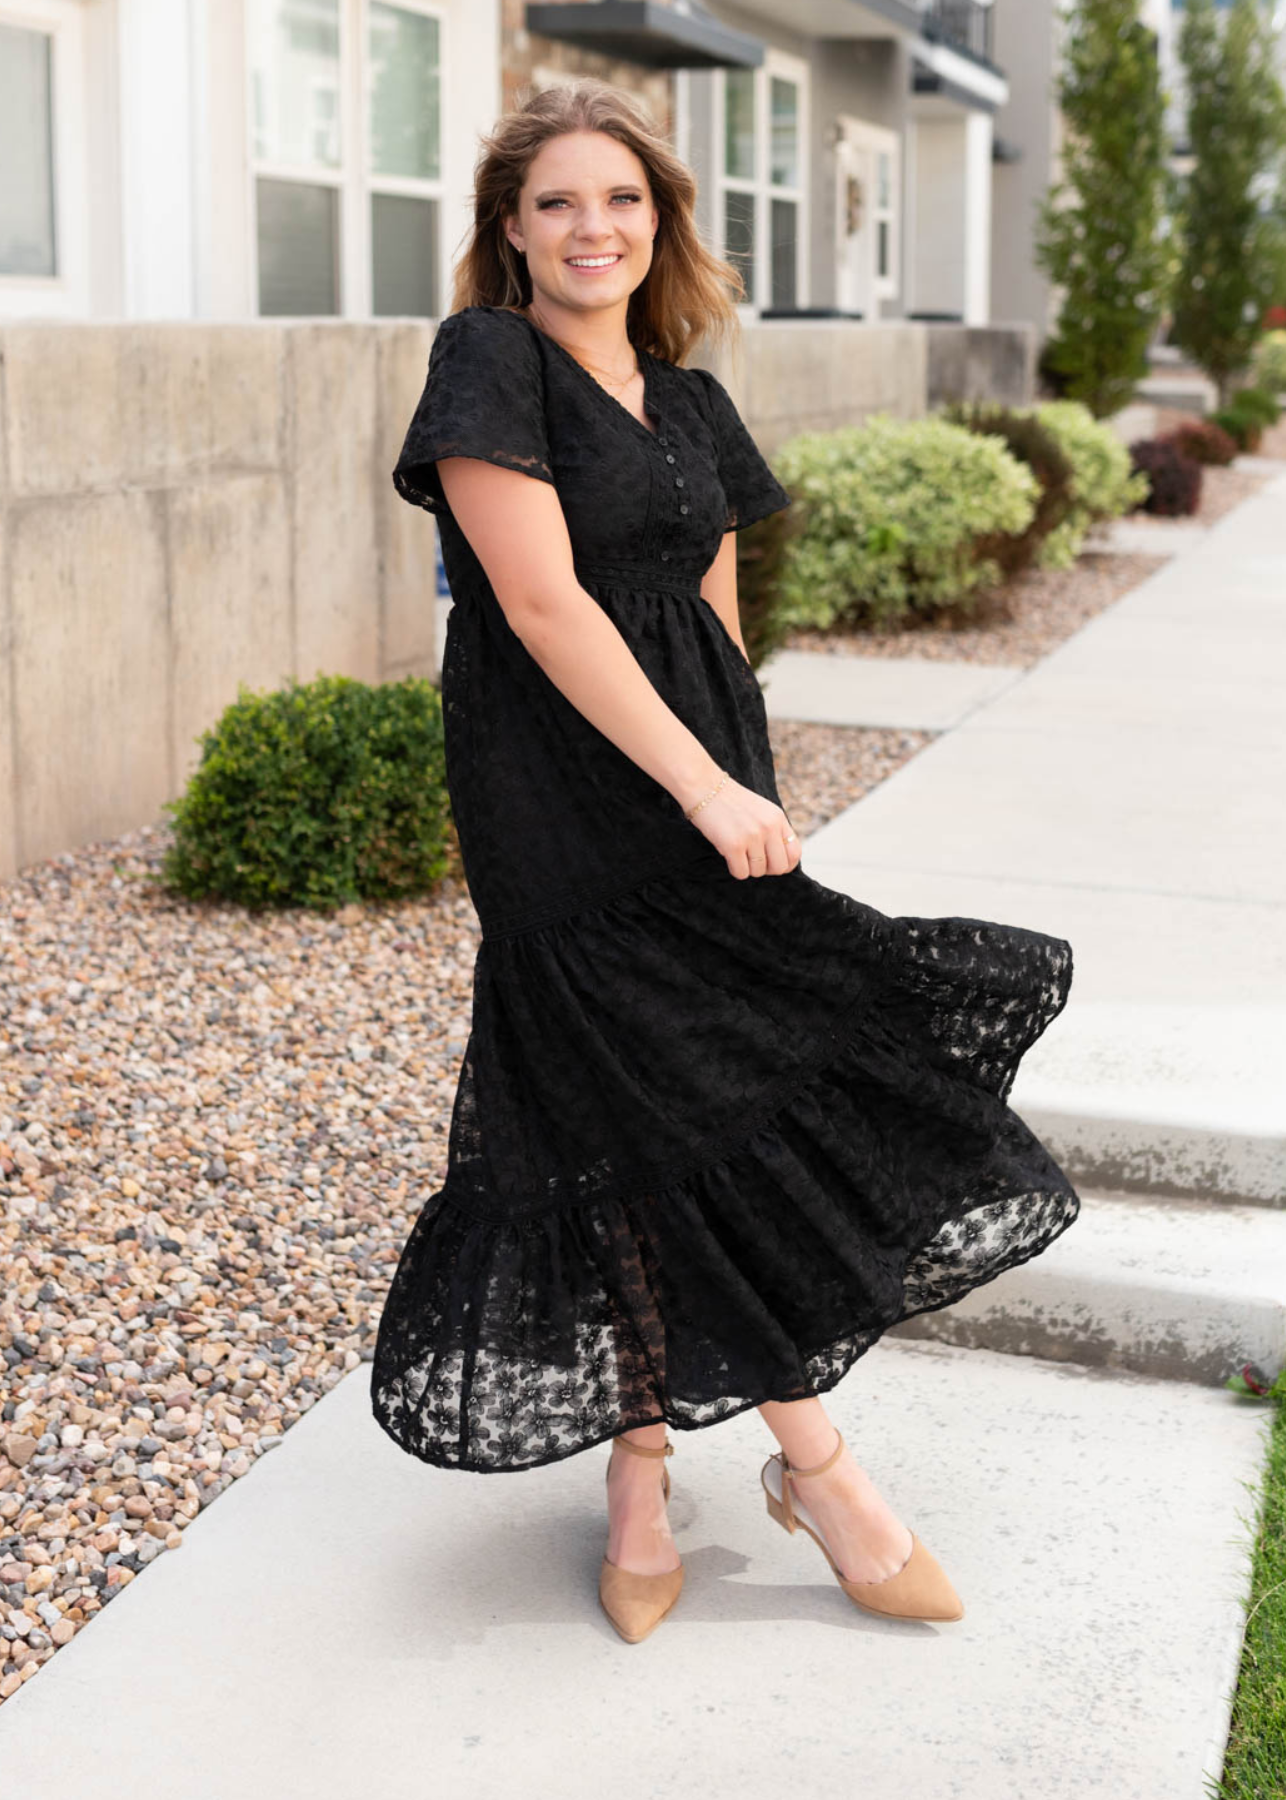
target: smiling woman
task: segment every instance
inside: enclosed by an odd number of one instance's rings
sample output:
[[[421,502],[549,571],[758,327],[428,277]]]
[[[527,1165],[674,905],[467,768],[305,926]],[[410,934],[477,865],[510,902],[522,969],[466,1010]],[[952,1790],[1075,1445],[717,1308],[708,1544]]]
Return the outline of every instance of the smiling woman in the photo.
[[[498,126],[478,167],[475,230],[392,478],[403,498],[436,514],[453,598],[441,677],[448,783],[467,881],[483,930],[441,1190],[427,1197],[403,1251],[382,1315],[371,1379],[375,1417],[404,1449],[439,1466],[495,1473],[534,1468],[608,1440],[608,1537],[598,1594],[618,1633],[637,1643],[676,1602],[684,1574],[666,1519],[668,1441],[757,1406],[783,1451],[761,1474],[773,1518],[815,1529],[848,1599],[886,1615],[954,1620],[964,1609],[940,1565],[879,1496],[829,1422],[820,1400],[894,1322],[950,1302],[1040,1251],[1078,1216],[1077,1194],[1007,1100],[1020,1058],[1067,1001],[1073,962],[1065,940],[978,919],[893,917],[808,877],[778,793],[763,696],[735,632],[735,531],[791,504],[721,382],[687,353],[734,322],[729,269],[703,248],[692,218],[695,182],[626,95],[589,81],[543,91]]]

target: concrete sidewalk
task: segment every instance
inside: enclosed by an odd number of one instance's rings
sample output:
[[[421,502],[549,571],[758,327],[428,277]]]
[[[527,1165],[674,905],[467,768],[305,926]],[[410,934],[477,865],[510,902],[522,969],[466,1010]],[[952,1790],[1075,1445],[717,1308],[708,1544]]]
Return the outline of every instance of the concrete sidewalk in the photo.
[[[603,1448],[511,1481],[424,1468],[392,1445],[370,1418],[368,1365],[344,1381],[0,1711],[4,1789],[60,1800],[162,1780],[185,1800],[349,1800],[355,1792],[459,1790],[473,1800],[649,1800],[656,1795],[742,1800],[787,1791],[838,1800],[950,1795],[956,1800],[1203,1800],[1221,1764],[1238,1658],[1268,1414],[1214,1385],[888,1336],[828,1398],[828,1407],[895,1508],[943,1561],[965,1600],[965,1619],[945,1626],[878,1620],[847,1605],[815,1545],[772,1524],[755,1484],[771,1440],[753,1410],[712,1431],[676,1434],[672,1519],[689,1578],[673,1618],[641,1646],[622,1645],[598,1611],[594,1585],[603,1542]],[[1222,1295],[1248,1271],[1281,1270],[1286,1134],[1286,871],[1282,683],[1286,659],[1286,478],[1254,497],[1043,662],[967,709],[959,724],[805,844],[806,871],[891,913],[987,917],[1066,935],[1077,955],[1072,1000],[1023,1068],[1012,1100],[1089,1187],[1113,1171],[1114,1185],[1259,1204],[1226,1245],[1156,1209],[1169,1254],[1162,1268],[1138,1219],[1110,1219],[1050,1248],[1041,1313],[1067,1308],[1073,1272],[1098,1237],[1116,1266],[1116,1312],[1145,1333],[1187,1293]],[[1253,1317],[1271,1347],[1285,1298],[1268,1275]],[[1192,1340],[1222,1354],[1239,1341],[1237,1312],[1223,1301],[1215,1335]],[[1134,1268],[1149,1310],[1142,1322],[1128,1286]],[[1075,1357],[1076,1341],[1046,1333],[1058,1358]]]

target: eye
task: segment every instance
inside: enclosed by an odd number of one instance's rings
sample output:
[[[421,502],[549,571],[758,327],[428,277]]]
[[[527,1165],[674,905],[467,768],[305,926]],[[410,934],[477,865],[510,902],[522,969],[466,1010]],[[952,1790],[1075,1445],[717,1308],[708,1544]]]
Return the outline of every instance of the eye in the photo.
[[[537,210],[547,210],[554,206],[566,204],[562,197],[555,196],[543,200],[537,203]],[[620,199],[633,202],[641,201],[641,196],[637,193],[622,193],[613,196],[613,199]]]

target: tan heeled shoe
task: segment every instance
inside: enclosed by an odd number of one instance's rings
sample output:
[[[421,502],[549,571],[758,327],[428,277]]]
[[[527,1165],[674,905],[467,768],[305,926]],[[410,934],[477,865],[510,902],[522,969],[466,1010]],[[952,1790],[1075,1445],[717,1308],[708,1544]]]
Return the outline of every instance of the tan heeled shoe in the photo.
[[[603,1555],[598,1588],[600,1603],[620,1636],[628,1642],[637,1643],[650,1634],[676,1603],[683,1584],[684,1572],[682,1561],[676,1569],[652,1574],[643,1574],[621,1568]],[[663,1447],[646,1448],[619,1436],[612,1440],[637,1455],[653,1458],[664,1458],[673,1454],[674,1447],[668,1437]],[[662,1492],[667,1503],[670,1495],[669,1470],[662,1466]]]
[[[825,1555],[841,1588],[854,1603],[868,1611],[885,1616],[936,1621],[957,1620],[965,1615],[962,1601],[935,1557],[912,1530],[912,1547],[905,1564],[891,1575],[871,1583],[851,1580],[840,1571],[817,1523],[794,1491],[794,1477],[820,1474],[833,1465],[844,1449],[844,1441],[837,1429],[837,1444],[829,1458],[808,1470],[791,1468],[784,1450],[772,1455],[760,1474],[770,1515],[791,1534],[801,1528],[813,1537]]]

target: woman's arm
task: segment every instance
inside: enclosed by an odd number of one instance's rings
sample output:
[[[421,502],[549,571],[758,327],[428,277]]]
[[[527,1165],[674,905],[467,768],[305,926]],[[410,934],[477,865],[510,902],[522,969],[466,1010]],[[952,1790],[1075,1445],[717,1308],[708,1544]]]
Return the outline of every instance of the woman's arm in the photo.
[[[445,457],[436,462],[446,500],[485,571],[510,626],[552,682],[603,735],[662,785],[686,812],[722,780],[719,765],[655,689],[613,622],[576,579],[571,544],[555,487],[472,457]],[[788,872],[800,858],[799,842],[784,843],[790,822],[775,803],[730,779],[692,821],[725,856],[734,877]],[[726,540],[717,562],[729,554]]]

